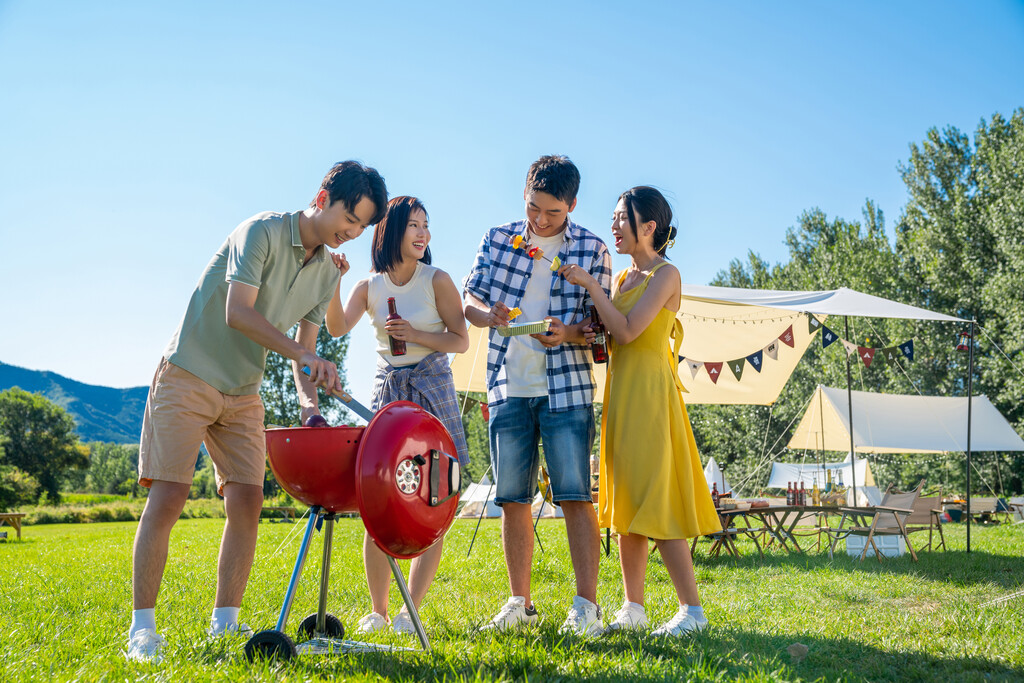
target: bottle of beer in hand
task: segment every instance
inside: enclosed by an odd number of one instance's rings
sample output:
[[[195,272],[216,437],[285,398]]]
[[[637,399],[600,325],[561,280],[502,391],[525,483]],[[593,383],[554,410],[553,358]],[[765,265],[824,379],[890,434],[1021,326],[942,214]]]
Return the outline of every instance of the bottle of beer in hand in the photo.
[[[392,356],[401,356],[406,354],[406,342],[389,336],[390,352]],[[401,319],[401,317],[397,312],[395,298],[390,296],[387,300],[389,314],[385,320],[388,321]]]
[[[608,361],[607,342],[605,332],[605,327],[600,320],[596,307],[591,303],[590,310],[591,321],[590,326],[593,332],[597,335],[591,346],[594,363],[605,363]]]

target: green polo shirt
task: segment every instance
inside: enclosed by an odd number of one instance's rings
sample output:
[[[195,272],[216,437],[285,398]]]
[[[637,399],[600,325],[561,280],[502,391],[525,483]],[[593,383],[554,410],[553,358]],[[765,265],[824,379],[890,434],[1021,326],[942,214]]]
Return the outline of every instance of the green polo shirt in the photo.
[[[229,282],[236,282],[259,288],[254,308],[283,334],[302,319],[321,326],[330,299],[334,294],[341,274],[321,245],[310,259],[304,266],[305,252],[300,239],[299,214],[265,212],[246,220],[231,233],[206,268],[192,296],[181,324],[169,343],[164,355],[169,362],[193,374],[226,395],[258,394],[269,350],[226,324],[226,301]]]

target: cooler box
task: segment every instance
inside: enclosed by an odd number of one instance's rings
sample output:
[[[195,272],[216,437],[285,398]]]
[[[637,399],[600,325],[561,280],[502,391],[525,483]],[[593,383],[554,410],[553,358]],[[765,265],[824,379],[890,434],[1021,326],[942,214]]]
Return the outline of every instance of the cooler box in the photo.
[[[902,536],[887,535],[883,536],[876,536],[872,539],[881,554],[886,557],[895,557],[902,556],[906,551],[906,545]],[[850,535],[846,538],[846,547],[848,555],[855,557],[859,557],[864,549],[867,535]],[[866,557],[874,555],[874,550],[869,545]]]

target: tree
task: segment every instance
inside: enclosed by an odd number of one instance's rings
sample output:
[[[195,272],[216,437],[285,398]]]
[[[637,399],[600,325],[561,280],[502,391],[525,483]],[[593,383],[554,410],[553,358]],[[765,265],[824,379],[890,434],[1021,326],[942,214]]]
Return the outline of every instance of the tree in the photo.
[[[979,125],[973,140],[953,128],[929,130],[921,145],[911,145],[910,159],[901,168],[909,199],[896,226],[895,245],[885,237],[883,213],[868,199],[861,224],[827,216],[817,209],[805,212],[787,233],[789,261],[771,267],[753,252],[716,276],[715,285],[772,289],[829,289],[842,286],[969,319],[977,318],[987,331],[977,339],[974,394],[985,393],[1020,432],[1024,430],[1024,378],[1019,370],[1024,363],[1024,213],[1024,109],[1018,109],[1009,121],[998,115]],[[763,447],[779,455],[789,436],[787,425],[800,415],[816,384],[846,386],[846,358],[837,344],[825,350],[813,343],[789,380],[772,412],[772,426],[768,425],[768,408],[694,405],[691,414],[700,450],[731,466],[730,479],[735,483],[754,473]],[[924,321],[887,320],[850,317],[850,341],[876,348],[915,339],[915,360],[901,370],[853,365],[853,387],[859,390],[940,396],[966,396],[968,354],[955,351],[954,339],[963,326]],[[891,482],[910,487],[923,477],[931,483],[961,488],[965,485],[962,456],[953,453],[940,467],[933,459],[908,456],[876,458],[871,465],[881,485]],[[1024,489],[1024,457],[1020,454],[988,454],[974,461],[983,487],[1012,492]],[[767,468],[757,472],[747,490],[767,480]],[[825,322],[846,338],[844,319]]]
[[[65,411],[39,394],[30,394],[16,387],[0,392],[0,434],[4,439],[4,459],[0,464],[15,467],[38,481],[40,489],[53,502],[60,501],[60,486],[64,471],[70,468],[84,468],[88,466],[88,448],[80,443],[74,431],[75,425],[73,418]]]
[[[38,482],[32,477],[16,467],[2,464],[4,460],[4,438],[0,436],[0,511],[8,510],[20,505],[33,502],[37,499]]]

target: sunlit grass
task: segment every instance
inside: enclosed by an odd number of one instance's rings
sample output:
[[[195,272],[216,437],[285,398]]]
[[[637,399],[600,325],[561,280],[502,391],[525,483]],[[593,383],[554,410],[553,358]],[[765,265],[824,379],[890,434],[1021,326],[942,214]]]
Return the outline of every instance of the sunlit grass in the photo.
[[[130,554],[134,523],[30,526],[24,529],[22,542],[0,541],[0,680],[360,680],[706,680],[1021,680],[1024,676],[1024,597],[989,603],[1024,587],[1024,525],[973,529],[973,553],[964,553],[964,527],[949,525],[946,530],[951,552],[921,553],[918,564],[904,558],[860,563],[841,554],[787,555],[772,549],[762,561],[750,543],[741,543],[742,559],[706,558],[708,543],[697,544],[697,574],[712,629],[696,637],[668,643],[631,635],[579,641],[556,633],[575,592],[561,521],[543,520],[539,528],[545,551],[535,556],[533,597],[545,621],[527,633],[501,636],[473,634],[474,627],[495,613],[508,596],[497,521],[484,521],[470,557],[465,557],[475,522],[458,520],[450,533],[438,578],[421,611],[434,651],[304,658],[285,664],[249,664],[242,655],[243,640],[210,643],[204,635],[214,595],[216,558],[223,519],[182,520],[175,529],[157,618],[169,642],[166,662],[158,666],[130,664],[121,655],[130,616]],[[258,629],[274,625],[299,543],[303,524],[263,523],[256,562],[243,608],[243,620]],[[362,527],[358,520],[341,520],[336,528],[329,609],[350,629],[369,608],[360,559]],[[647,606],[652,623],[666,620],[676,609],[665,569],[655,553],[649,571]],[[321,547],[316,537],[289,624],[292,633],[302,617],[315,610]],[[602,557],[599,596],[607,617],[623,602],[615,549],[610,557]],[[795,662],[785,648],[797,642],[810,648],[806,660]],[[383,635],[374,640],[418,648],[417,640]],[[392,614],[401,605],[397,591],[392,591]]]

